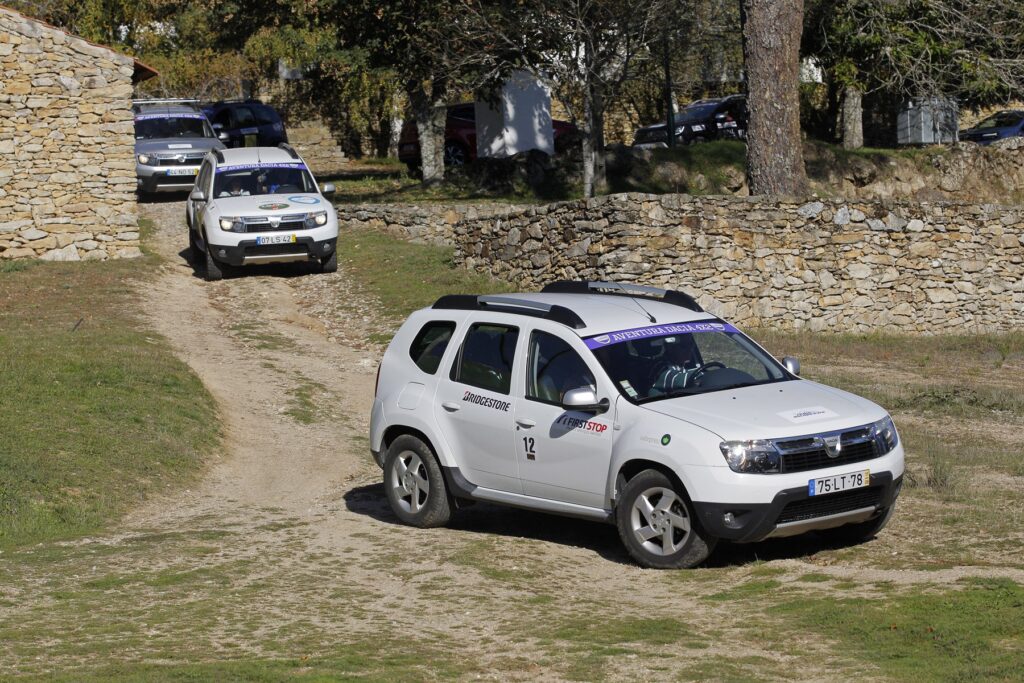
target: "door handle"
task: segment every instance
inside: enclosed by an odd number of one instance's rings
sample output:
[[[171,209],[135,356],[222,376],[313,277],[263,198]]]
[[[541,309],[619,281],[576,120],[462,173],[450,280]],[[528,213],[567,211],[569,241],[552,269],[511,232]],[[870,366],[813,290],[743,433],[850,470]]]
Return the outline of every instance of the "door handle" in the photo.
[[[458,404],[453,402],[444,402],[440,405],[446,410],[450,412],[455,412],[457,411],[462,407]]]
[[[516,418],[516,423],[522,427],[526,428],[530,428],[536,425],[536,421],[526,418]]]

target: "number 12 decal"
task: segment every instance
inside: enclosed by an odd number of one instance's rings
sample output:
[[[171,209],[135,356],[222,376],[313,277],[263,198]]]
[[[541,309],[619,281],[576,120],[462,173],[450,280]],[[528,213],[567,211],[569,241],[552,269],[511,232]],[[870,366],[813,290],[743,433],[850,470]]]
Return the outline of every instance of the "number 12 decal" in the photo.
[[[523,437],[524,447],[526,454],[527,460],[536,460],[535,445],[535,441],[533,437]]]

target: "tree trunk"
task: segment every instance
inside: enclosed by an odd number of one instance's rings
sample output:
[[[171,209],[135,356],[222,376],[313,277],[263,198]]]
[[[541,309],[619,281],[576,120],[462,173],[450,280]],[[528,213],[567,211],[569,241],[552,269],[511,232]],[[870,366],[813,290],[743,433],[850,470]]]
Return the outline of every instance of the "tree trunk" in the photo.
[[[409,82],[407,91],[418,134],[423,182],[429,184],[441,182],[444,178],[444,141],[447,113],[443,95],[443,87],[436,83],[431,85],[429,93],[417,82]]]
[[[584,98],[582,140],[583,172],[583,196],[589,198],[605,191],[607,185],[603,149],[603,96],[592,84],[588,83],[584,88]]]
[[[864,146],[862,115],[862,91],[854,86],[847,86],[844,92],[842,110],[842,144],[845,149],[858,149]]]
[[[744,0],[745,20],[744,30],[749,116],[747,136],[747,172],[751,194],[804,195],[808,186],[803,160],[800,124],[799,81],[799,51],[803,21],[803,0]]]

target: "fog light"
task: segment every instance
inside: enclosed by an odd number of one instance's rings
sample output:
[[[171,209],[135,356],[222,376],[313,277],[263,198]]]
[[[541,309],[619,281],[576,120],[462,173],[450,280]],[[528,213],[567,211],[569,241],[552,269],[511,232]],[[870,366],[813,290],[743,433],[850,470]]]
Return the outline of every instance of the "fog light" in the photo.
[[[332,245],[329,243],[324,243],[323,246],[323,251],[326,252],[330,252],[331,250]]]
[[[734,516],[732,512],[726,512],[723,516],[723,521],[725,525],[730,527],[734,526],[735,522]]]
[[[226,257],[226,250],[222,249],[221,249],[219,250],[218,251],[218,255],[221,257]]]

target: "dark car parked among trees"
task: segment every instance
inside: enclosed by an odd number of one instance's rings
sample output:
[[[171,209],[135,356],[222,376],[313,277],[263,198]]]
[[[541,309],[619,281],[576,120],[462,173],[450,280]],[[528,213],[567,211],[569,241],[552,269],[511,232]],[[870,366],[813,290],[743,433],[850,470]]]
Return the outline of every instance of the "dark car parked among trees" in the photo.
[[[237,101],[230,100],[212,103],[204,106],[203,110],[221,141],[230,148],[240,147],[263,146],[274,147],[288,140],[284,125],[278,112],[271,107],[256,100]]]
[[[695,101],[674,115],[675,134],[676,144],[687,144],[724,138],[732,138],[745,139],[748,117],[746,97],[742,95],[734,95],[722,98],[708,99]],[[634,146],[649,147],[667,147],[666,123],[662,122],[638,129],[634,135]]]
[[[1024,110],[1002,110],[987,117],[971,128],[959,132],[958,136],[960,140],[986,145],[1003,138],[1018,136],[1024,135]]]

